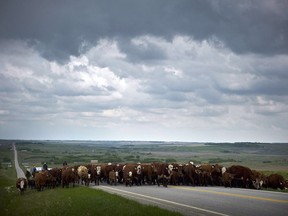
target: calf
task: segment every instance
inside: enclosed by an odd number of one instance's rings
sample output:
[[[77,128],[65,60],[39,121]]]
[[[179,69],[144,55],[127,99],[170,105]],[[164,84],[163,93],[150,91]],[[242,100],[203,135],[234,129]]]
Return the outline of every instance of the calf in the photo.
[[[109,181],[110,185],[114,184],[116,187],[117,183],[117,180],[118,172],[117,172],[113,170],[109,172]]]
[[[23,194],[27,187],[27,179],[25,178],[18,178],[16,182],[16,187],[20,192],[21,196]]]

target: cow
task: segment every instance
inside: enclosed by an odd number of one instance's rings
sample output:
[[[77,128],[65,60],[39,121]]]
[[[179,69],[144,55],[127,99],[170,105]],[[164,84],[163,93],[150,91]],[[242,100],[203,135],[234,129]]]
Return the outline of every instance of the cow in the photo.
[[[75,182],[79,180],[79,178],[77,172],[74,167],[69,167],[67,168],[62,170],[62,176],[61,174],[62,180],[61,178],[62,187],[63,189],[65,185],[68,189],[70,183],[74,184],[73,185],[74,188],[75,186]]]
[[[118,174],[117,175],[117,182],[119,183],[123,183],[123,166],[125,165],[121,164],[116,164],[115,169],[115,170]]]
[[[265,177],[264,174],[262,174],[259,172],[255,170],[252,170],[252,176],[253,174],[252,181],[253,187],[257,189],[261,189],[264,182]]]
[[[230,173],[226,172],[225,171],[222,175],[222,185],[223,183],[224,187],[228,187],[228,185],[231,189],[232,187],[232,180],[234,179],[234,175]]]
[[[60,168],[53,168],[50,170],[47,171],[52,175],[56,182],[55,183],[56,187],[57,186],[61,185],[61,181],[62,169]]]
[[[56,180],[48,171],[44,170],[46,171],[42,171],[35,174],[35,187],[38,191],[42,191],[44,188],[45,187],[54,187],[54,186],[56,182]]]
[[[265,181],[265,187],[276,189],[278,189],[278,188],[282,190],[284,190],[286,187],[286,182],[283,176],[279,174],[272,174],[268,176]]]
[[[81,183],[82,185],[83,183],[84,180],[86,186],[89,186],[91,175],[91,173],[88,173],[88,168],[85,166],[79,166],[77,169],[78,177],[79,175],[79,180]]]
[[[145,184],[146,183],[150,185],[153,184],[155,184],[156,178],[156,174],[155,167],[151,164],[145,163],[147,164],[141,164],[141,168],[142,168],[141,172],[142,184]]]
[[[199,184],[199,174],[198,170],[196,173],[196,167],[193,162],[190,162],[184,165],[182,170],[183,174],[183,183],[187,185],[191,184],[192,186],[196,186],[194,185]]]
[[[157,177],[156,181],[158,186],[162,183],[163,186],[166,187],[167,187],[170,180],[170,177],[173,169],[173,165],[172,164],[162,163],[153,163],[153,165],[155,168],[156,174],[157,172]]]
[[[92,183],[94,180],[95,184],[95,185],[99,185],[100,179],[101,181],[101,174],[102,172],[101,165],[92,165],[90,169],[91,169],[91,181]]]
[[[218,164],[214,164],[216,165],[212,165],[212,170],[211,174],[212,178],[212,184],[217,186],[221,186],[222,184],[222,168],[224,167]]]
[[[198,171],[199,175],[199,184],[204,186],[213,185],[211,186],[223,184],[222,183],[221,178],[222,180],[222,175],[221,168],[223,167],[217,164],[216,165],[206,164],[201,164],[196,167]]]
[[[102,174],[101,178],[105,179],[103,180],[106,181],[109,185],[109,172],[113,170],[115,170],[115,166],[117,165],[110,163],[106,164],[102,164],[101,167],[102,172],[100,173]]]
[[[40,172],[36,172],[35,175],[35,189],[39,190],[37,191],[42,191],[46,185],[46,178],[44,174],[45,173]]]
[[[141,165],[139,164],[127,164],[123,166],[123,181],[126,186],[132,186],[133,184],[140,185],[141,185]]]
[[[172,172],[170,169],[171,174],[170,175],[170,184],[175,185],[180,185],[180,183],[183,183],[183,175],[182,171],[183,167],[182,164],[178,164],[174,163],[173,165],[172,163],[173,167]],[[170,167],[171,169],[171,166]]]
[[[27,186],[28,182],[27,184],[27,179],[25,178],[20,177],[22,178],[18,178],[16,182],[16,188],[20,191],[20,195],[24,194],[25,189],[26,191]]]
[[[253,174],[251,169],[247,167],[239,165],[233,165],[227,169],[226,173],[227,172],[233,175],[232,186],[237,187],[241,187],[246,188],[253,187],[253,180],[256,180],[253,178]]]
[[[114,184],[116,187],[117,183],[118,172],[113,170],[109,172],[109,181],[110,185]]]
[[[34,189],[35,187],[35,179],[28,179],[28,186],[30,189]]]

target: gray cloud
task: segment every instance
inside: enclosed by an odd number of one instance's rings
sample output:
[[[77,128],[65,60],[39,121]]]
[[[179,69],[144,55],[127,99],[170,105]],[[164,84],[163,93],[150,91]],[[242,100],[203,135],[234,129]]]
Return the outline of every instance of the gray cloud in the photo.
[[[288,17],[287,13],[288,7],[287,1],[276,1],[264,0],[234,2],[228,1],[192,1],[188,0],[176,1],[168,0],[152,1],[136,1],[132,0],[114,1],[40,1],[30,0],[32,1],[0,1],[0,31],[1,39],[19,39],[28,41],[39,50],[42,55],[48,59],[60,61],[66,59],[71,55],[79,55],[80,44],[84,41],[94,44],[101,38],[107,37],[112,39],[116,37],[129,39],[139,36],[148,34],[170,39],[177,35],[188,35],[199,41],[215,37],[236,53],[257,53],[267,55],[288,53]],[[152,48],[142,51],[128,44],[122,44],[121,49],[139,59],[158,56],[157,51]]]
[[[285,1],[179,1],[90,1],[77,1],[0,1],[0,137],[23,137],[101,139],[140,139],[207,140],[207,133],[212,134],[211,141],[226,140],[232,141],[246,139],[264,141],[287,140],[287,123],[282,120],[287,118],[288,75],[287,42],[287,5]],[[261,133],[261,139],[256,138]]]

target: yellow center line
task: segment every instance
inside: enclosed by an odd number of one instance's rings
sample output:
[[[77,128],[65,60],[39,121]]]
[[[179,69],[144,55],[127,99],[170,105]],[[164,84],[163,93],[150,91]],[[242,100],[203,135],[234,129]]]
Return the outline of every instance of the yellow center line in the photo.
[[[168,186],[171,188],[175,188],[179,189],[195,191],[200,192],[214,194],[228,196],[244,198],[246,198],[258,200],[268,201],[273,202],[284,203],[288,203],[288,200],[283,200],[268,198],[253,196],[248,195],[244,195],[232,193],[221,192],[205,190],[204,189],[194,188],[183,187],[175,186]]]
[[[222,213],[205,209],[194,206],[184,204],[159,198],[146,195],[138,193],[131,192],[106,186],[100,186],[100,188],[105,188],[109,190],[121,192],[123,194],[137,197],[137,198],[141,197],[145,199],[150,201],[152,200],[160,202],[162,202],[174,205],[188,208],[196,210],[201,211],[212,214],[223,216],[229,216],[226,214]]]

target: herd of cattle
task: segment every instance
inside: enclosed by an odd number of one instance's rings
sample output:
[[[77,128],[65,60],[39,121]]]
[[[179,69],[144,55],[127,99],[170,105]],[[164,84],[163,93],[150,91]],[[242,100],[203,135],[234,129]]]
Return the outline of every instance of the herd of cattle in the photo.
[[[69,187],[69,185],[82,184],[89,186],[89,184],[99,185],[99,183],[105,182],[112,185],[123,184],[127,186],[148,184],[149,185],[155,185],[167,187],[167,185],[217,186],[251,188],[260,189],[263,187],[285,190],[288,186],[288,182],[280,174],[273,174],[266,176],[257,171],[244,166],[237,165],[233,165],[227,168],[218,164],[213,165],[207,164],[196,165],[191,162],[184,164],[170,163],[128,164],[99,164],[95,165],[90,164],[77,166],[64,166],[61,168],[55,168],[48,170],[33,173],[30,176],[27,170],[26,175],[27,179],[23,178],[18,179],[15,186],[22,192],[28,187],[37,189],[39,192],[45,188],[53,188],[57,186]]]

